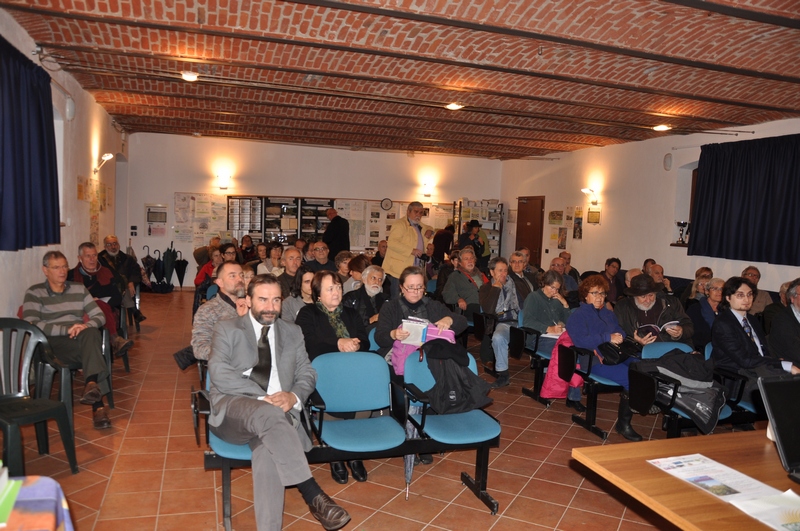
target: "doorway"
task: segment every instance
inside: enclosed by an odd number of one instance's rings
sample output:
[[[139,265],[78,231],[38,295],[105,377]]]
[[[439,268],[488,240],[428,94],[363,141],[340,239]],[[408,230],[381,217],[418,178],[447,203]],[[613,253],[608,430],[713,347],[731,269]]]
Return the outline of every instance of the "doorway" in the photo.
[[[530,251],[530,265],[540,266],[542,262],[542,244],[544,221],[544,212],[545,196],[527,196],[518,198],[517,228],[515,250],[526,246]]]

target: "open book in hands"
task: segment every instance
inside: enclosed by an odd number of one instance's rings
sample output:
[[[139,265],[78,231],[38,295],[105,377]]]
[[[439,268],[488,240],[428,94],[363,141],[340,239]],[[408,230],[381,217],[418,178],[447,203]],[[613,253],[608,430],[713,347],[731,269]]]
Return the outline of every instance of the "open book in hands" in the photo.
[[[427,329],[430,322],[427,320],[418,318],[410,317],[402,320],[402,329],[410,334],[407,338],[401,340],[401,343],[418,346],[422,345],[426,341]]]
[[[659,327],[657,325],[651,324],[642,325],[637,328],[637,333],[640,337],[644,337],[650,334],[657,336],[660,332],[672,327],[679,326],[679,321],[675,320],[666,323]]]

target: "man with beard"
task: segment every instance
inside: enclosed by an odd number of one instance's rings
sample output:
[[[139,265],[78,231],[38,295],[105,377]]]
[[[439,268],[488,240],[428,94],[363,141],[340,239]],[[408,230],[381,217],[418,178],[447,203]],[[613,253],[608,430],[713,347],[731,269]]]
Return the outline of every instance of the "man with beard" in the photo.
[[[135,285],[142,282],[141,271],[135,259],[121,252],[119,242],[116,236],[109,235],[103,239],[105,249],[97,256],[101,264],[115,272],[121,280],[120,290],[123,294],[123,306],[128,309],[132,309],[134,318],[137,323],[144,321],[146,318],[135,305],[134,301],[135,293]]]
[[[221,320],[232,319],[247,314],[247,308],[245,301],[245,284],[242,266],[235,262],[224,262],[217,267],[215,283],[219,288],[217,296],[202,304],[195,315],[193,323],[191,344],[193,356],[185,349],[173,355],[181,370],[186,369],[198,360],[208,360],[210,355],[212,338],[214,326]]]
[[[299,268],[303,263],[301,251],[295,247],[288,247],[284,253],[283,252],[282,260],[284,267],[284,271],[278,278],[281,288],[283,299],[287,298],[290,294],[291,288],[295,280],[295,276]]]
[[[316,373],[310,363],[304,345],[304,337],[299,327],[278,319],[281,308],[281,288],[273,275],[258,275],[249,284],[246,302],[249,307],[247,314],[235,319],[218,322],[214,330],[211,356],[209,362],[211,414],[209,420],[210,431],[231,444],[248,444],[252,450],[252,470],[257,528],[261,530],[280,530],[282,526],[285,487],[297,486],[312,515],[328,530],[338,530],[350,520],[349,514],[324,493],[311,474],[304,452],[310,450],[311,443],[300,420],[300,408],[316,386]]]
[[[356,290],[346,293],[343,298],[343,306],[356,309],[361,317],[364,325],[368,330],[375,327],[378,320],[380,308],[387,299],[383,292],[384,271],[380,266],[370,265],[363,270],[362,275],[362,280],[363,284]]]
[[[675,297],[664,293],[662,284],[656,283],[650,275],[642,274],[631,279],[630,287],[625,290],[627,297],[618,301],[614,309],[615,316],[626,333],[626,337],[633,339],[641,348],[645,345],[656,341],[667,342],[682,342],[692,346],[692,337],[694,330],[692,321],[685,313],[679,300]],[[662,329],[663,325],[671,322],[675,323]]]

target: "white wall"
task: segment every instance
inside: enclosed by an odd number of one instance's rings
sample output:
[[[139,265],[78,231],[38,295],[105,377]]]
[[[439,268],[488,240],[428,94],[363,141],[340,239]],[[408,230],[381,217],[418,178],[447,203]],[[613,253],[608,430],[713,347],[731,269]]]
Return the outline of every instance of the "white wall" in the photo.
[[[144,236],[144,203],[169,204],[168,226],[174,225],[174,192],[212,193],[222,195],[271,195],[275,196],[374,199],[390,198],[395,201],[451,202],[465,196],[474,199],[495,198],[499,197],[501,162],[482,159],[437,155],[373,152],[233,140],[139,133],[129,137],[127,224],[117,225],[119,240],[127,239],[129,225],[138,225],[140,236],[133,238],[133,248],[139,256],[145,243],[151,250],[167,248],[171,239]],[[231,183],[227,191],[219,191],[213,167],[221,161],[233,166]],[[422,196],[420,174],[428,170],[435,181],[430,199]],[[192,244],[176,242],[175,246],[191,262]]]
[[[676,220],[687,218],[692,168],[696,168],[701,145],[800,133],[800,118],[738,128],[757,132],[735,136],[707,134],[672,136],[640,142],[582,150],[557,156],[559,161],[509,161],[502,164],[501,198],[509,208],[516,208],[518,196],[545,195],[545,211],[562,210],[569,205],[583,205],[585,213],[588,204],[580,189],[586,187],[597,190],[602,211],[601,225],[589,225],[584,221],[583,240],[573,240],[570,233],[566,249],[572,253],[572,262],[578,270],[602,270],[606,258],[613,256],[621,258],[623,268],[640,267],[645,258],[651,257],[664,266],[667,275],[692,278],[697,267],[706,265],[712,268],[716,276],[724,278],[740,274],[746,262],[687,255],[687,249],[668,246],[677,239]],[[800,268],[756,263],[762,274],[760,287],[777,291],[781,283],[800,276]],[[503,253],[509,253],[515,242],[517,224],[506,224]],[[666,153],[673,155],[672,170],[664,171],[663,162]],[[559,252],[552,249],[544,257],[547,262]],[[550,229],[546,225],[544,239],[546,248]]]
[[[71,121],[66,120],[66,97],[52,84],[53,103],[56,117],[63,117],[63,130],[55,135],[64,144],[60,150],[59,179],[62,184],[61,197],[61,221],[67,224],[61,231],[61,244],[12,252],[0,252],[0,274],[6,279],[14,279],[0,293],[0,315],[15,315],[22,302],[25,288],[44,280],[41,268],[41,257],[49,250],[61,250],[68,258],[71,267],[76,264],[77,248],[80,243],[89,239],[90,222],[89,203],[77,199],[77,176],[91,177],[94,163],[103,152],[117,153],[120,149],[119,134],[111,127],[109,115],[78,84],[69,74],[61,71],[48,73],[71,94],[76,106],[76,117]],[[20,27],[6,11],[0,9],[0,34],[26,56],[35,59],[31,54],[36,45],[28,34]],[[99,214],[99,236],[113,231],[115,213],[112,208]],[[114,164],[112,160],[101,169],[99,176],[102,183],[114,187]]]

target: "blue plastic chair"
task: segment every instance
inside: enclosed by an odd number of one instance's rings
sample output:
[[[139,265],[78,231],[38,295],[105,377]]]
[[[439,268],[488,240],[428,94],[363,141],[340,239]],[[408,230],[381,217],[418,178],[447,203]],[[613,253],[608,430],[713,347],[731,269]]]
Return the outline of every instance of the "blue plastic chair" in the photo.
[[[644,346],[641,355],[641,359],[657,359],[661,357],[665,354],[675,349],[679,349],[684,352],[689,353],[693,352],[693,348],[686,344],[681,342],[654,342]]]
[[[372,352],[378,352],[378,351],[380,347],[377,343],[375,339],[376,332],[376,328],[374,327],[369,331],[368,336],[370,345],[369,346],[369,350]]]
[[[383,358],[369,352],[333,352],[316,357],[311,363],[318,375],[316,390],[324,402],[326,413],[345,413],[380,410],[390,407],[390,379],[389,366]],[[385,450],[399,446],[405,441],[405,430],[392,416],[381,416],[363,419],[348,419],[323,422],[323,415],[317,415],[311,426],[320,441],[338,450],[357,452],[369,452]]]

